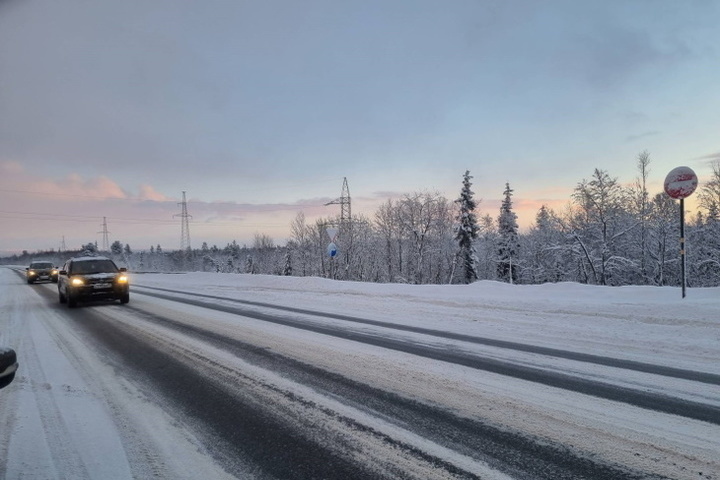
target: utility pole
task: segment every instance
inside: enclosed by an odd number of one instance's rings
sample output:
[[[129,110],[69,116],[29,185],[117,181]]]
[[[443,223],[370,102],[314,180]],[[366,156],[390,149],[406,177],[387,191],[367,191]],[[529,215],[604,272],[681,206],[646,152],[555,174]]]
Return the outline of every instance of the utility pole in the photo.
[[[187,208],[186,193],[184,190],[182,193],[182,202],[177,204],[182,206],[181,213],[173,216],[174,217],[181,217],[181,251],[185,252],[187,250],[191,249],[190,239],[189,224],[189,219],[193,217],[188,214]]]
[[[106,217],[103,217],[102,231],[96,233],[101,233],[103,234],[102,245],[102,251],[106,251],[105,252],[109,251],[109,233],[111,233],[107,230],[107,226]],[[63,244],[64,242],[64,236],[63,238]]]

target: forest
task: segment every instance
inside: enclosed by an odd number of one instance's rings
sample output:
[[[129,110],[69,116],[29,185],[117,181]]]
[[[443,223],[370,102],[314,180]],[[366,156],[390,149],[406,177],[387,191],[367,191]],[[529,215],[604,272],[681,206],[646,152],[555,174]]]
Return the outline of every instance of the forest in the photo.
[[[252,245],[239,245],[235,240],[222,247],[205,243],[200,248],[166,251],[159,245],[135,252],[127,245],[115,240],[107,254],[135,272],[162,272],[193,271],[326,277],[334,279],[369,282],[425,284],[462,284],[484,279],[523,284],[566,282],[613,286],[632,285],[677,286],[681,284],[680,225],[679,203],[664,192],[650,192],[647,188],[650,162],[649,153],[643,152],[637,156],[637,178],[625,185],[605,170],[595,169],[590,177],[577,183],[565,208],[559,212],[542,205],[531,227],[521,233],[513,207],[513,190],[509,183],[505,185],[500,210],[494,214],[481,212],[482,201],[474,198],[471,171],[458,175],[458,198],[449,199],[435,192],[415,192],[385,201],[372,216],[355,215],[321,218],[309,223],[301,211],[290,224],[290,238],[285,245],[276,245],[268,235],[256,234]],[[720,286],[720,159],[711,163],[711,177],[696,190],[698,210],[685,215],[685,255],[687,286],[692,287]],[[59,262],[80,252],[39,252],[2,259],[4,263],[25,264],[31,259],[47,258]],[[329,255],[328,228],[337,229],[337,255]],[[97,251],[97,245],[89,242],[82,250]]]

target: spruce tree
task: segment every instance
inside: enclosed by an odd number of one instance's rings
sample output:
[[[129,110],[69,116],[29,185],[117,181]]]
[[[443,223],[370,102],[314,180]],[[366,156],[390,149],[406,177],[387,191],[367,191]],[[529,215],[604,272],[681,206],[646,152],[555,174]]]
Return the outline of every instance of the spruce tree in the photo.
[[[283,270],[283,275],[286,276],[292,276],[293,269],[292,268],[291,251],[288,247],[286,250],[285,260],[285,264]]]
[[[458,242],[459,248],[459,256],[462,262],[464,283],[468,284],[478,279],[477,266],[477,260],[474,242],[478,236],[479,229],[474,211],[476,207],[476,203],[473,197],[474,193],[471,190],[471,178],[469,170],[465,172],[463,179],[463,185],[460,196],[456,201],[459,205],[459,213],[457,219],[458,225],[455,238]]]
[[[507,182],[506,184],[503,202],[502,202],[498,219],[498,261],[497,272],[500,279],[514,284],[517,280],[517,266],[519,245],[518,234],[517,216],[512,209],[512,202],[511,198],[513,191]]]

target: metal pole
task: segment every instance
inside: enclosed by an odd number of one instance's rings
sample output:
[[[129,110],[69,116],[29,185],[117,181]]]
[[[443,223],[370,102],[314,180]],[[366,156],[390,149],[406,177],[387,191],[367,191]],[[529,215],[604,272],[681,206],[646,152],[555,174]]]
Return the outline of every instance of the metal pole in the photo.
[[[681,266],[682,297],[685,298],[686,294],[686,274],[685,249],[684,214],[684,200],[682,197],[680,200],[680,244]]]

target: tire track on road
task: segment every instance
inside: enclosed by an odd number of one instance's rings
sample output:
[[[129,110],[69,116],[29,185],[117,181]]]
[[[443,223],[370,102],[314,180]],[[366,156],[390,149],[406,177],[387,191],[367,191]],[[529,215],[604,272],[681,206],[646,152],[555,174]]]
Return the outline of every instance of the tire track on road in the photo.
[[[716,385],[720,385],[720,375],[707,372],[701,372],[684,369],[629,360],[526,344],[509,341],[426,328],[367,319],[359,317],[318,311],[254,301],[236,299],[212,295],[155,287],[134,284],[133,287],[139,287],[144,289],[174,293],[235,303],[321,317],[396,330],[422,334],[470,343],[572,360],[623,369]]]
[[[720,425],[720,407],[615,385],[590,380],[569,375],[477,356],[466,353],[416,344],[403,340],[394,339],[368,333],[350,331],[334,326],[304,323],[289,317],[260,312],[250,309],[211,303],[206,301],[186,298],[155,292],[141,292],[145,295],[238,315],[313,332],[327,335],[464,366],[601,398],[628,404],[643,408]],[[211,299],[293,311],[292,312],[347,320],[347,316],[321,313],[300,309],[293,309],[230,299],[222,297],[176,291],[171,292]],[[151,290],[167,290],[154,288]]]

